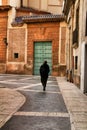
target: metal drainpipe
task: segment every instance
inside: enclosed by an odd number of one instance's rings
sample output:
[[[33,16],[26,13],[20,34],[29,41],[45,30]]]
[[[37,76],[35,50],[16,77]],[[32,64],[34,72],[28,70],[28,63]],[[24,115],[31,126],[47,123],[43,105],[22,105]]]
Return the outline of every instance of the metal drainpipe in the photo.
[[[74,21],[74,4],[73,2],[71,14],[72,16],[72,31],[73,33]],[[71,48],[71,52],[72,60],[72,83],[73,81],[73,77],[74,79],[73,75],[74,71],[74,68],[73,61],[74,63],[73,59],[74,61],[73,56],[73,48]],[[72,42],[72,44],[73,44],[73,43]]]
[[[70,31],[71,27],[69,27],[69,71],[70,69]]]

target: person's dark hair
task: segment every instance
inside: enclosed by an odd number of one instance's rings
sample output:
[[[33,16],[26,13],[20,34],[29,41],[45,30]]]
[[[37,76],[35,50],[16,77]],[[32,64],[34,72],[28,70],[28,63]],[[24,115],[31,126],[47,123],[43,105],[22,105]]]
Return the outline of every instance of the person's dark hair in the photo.
[[[44,61],[44,64],[47,64],[47,61]]]

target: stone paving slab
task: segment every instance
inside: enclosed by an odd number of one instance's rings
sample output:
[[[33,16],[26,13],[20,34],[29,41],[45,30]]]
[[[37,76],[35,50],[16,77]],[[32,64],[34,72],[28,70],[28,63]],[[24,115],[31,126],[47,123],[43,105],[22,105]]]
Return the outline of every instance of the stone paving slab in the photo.
[[[81,92],[82,91],[78,89],[77,86],[76,87],[73,83],[67,82],[65,78],[58,77],[57,79],[59,86],[60,89],[62,93],[63,97],[65,101],[65,103],[70,114],[71,122],[72,130],[87,130],[87,96]]]
[[[7,122],[18,109],[23,105],[25,101],[25,97],[21,94],[19,92],[6,88],[0,88],[0,128]]]
[[[53,112],[19,112],[21,111],[17,112],[13,115],[19,116],[17,115],[22,116],[39,116],[52,117],[69,117],[69,114],[67,113]]]
[[[41,111],[50,112],[54,112],[52,111],[57,112],[61,112],[61,110],[64,114],[64,112],[66,113],[67,111],[63,98],[61,94],[60,93],[47,93],[47,90],[46,93],[44,92],[43,91],[38,93],[38,92],[31,91],[33,92],[29,93],[29,91],[25,92],[24,90],[23,92],[20,92],[25,96],[27,95],[26,101],[25,103],[20,110],[21,111],[26,111],[26,112],[30,111],[43,112]],[[57,92],[57,90],[55,91]],[[33,105],[30,105],[31,104]]]
[[[87,123],[87,113],[77,113],[73,114],[73,119],[77,122],[85,122],[86,121]]]
[[[85,121],[81,122],[75,122],[75,130],[87,130],[87,122],[83,122]]]
[[[69,118],[67,117],[47,116],[48,117],[42,116],[24,116],[26,115],[22,116],[21,115],[19,116],[16,115],[12,117],[10,121],[8,121],[8,122],[4,127],[3,126],[1,130],[71,130],[71,127],[69,122]],[[14,125],[13,124],[14,121]],[[15,125],[15,127],[13,126]],[[9,127],[10,125],[10,129]]]

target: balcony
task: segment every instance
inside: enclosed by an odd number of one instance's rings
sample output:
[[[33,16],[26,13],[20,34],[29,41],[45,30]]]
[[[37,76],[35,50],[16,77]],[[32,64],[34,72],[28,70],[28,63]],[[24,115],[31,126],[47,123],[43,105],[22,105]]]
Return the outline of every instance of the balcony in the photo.
[[[63,0],[63,6],[62,10],[65,15],[67,16],[69,12],[71,7],[75,2],[77,0]]]
[[[66,17],[67,19],[69,14],[69,13],[72,8],[72,4],[73,6],[74,7],[76,0],[63,0],[63,4],[62,11]]]

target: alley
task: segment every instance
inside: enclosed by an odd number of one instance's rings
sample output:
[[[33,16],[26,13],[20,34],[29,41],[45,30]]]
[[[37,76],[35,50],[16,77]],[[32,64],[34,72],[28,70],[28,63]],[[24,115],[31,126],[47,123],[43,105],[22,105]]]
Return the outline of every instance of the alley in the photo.
[[[38,76],[16,75],[0,75],[0,86],[12,89],[18,91],[23,94],[26,98],[26,102],[24,104],[13,116],[0,130],[71,130],[70,119],[69,114],[65,105],[61,92],[59,88],[55,77],[49,77],[49,79],[47,85],[46,92],[43,92],[42,86],[40,82],[40,77]]]

